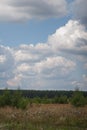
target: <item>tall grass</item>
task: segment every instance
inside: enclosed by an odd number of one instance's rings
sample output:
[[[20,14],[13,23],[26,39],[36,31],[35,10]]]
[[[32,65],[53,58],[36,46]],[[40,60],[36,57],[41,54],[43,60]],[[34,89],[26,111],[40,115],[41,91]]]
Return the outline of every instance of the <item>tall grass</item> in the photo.
[[[87,106],[86,106],[82,108],[82,107],[77,108],[67,104],[68,105],[60,104],[32,104],[32,106],[28,105],[30,106],[26,107],[28,108],[24,110],[11,107],[8,107],[0,108],[0,129],[3,130],[86,130],[87,128]]]

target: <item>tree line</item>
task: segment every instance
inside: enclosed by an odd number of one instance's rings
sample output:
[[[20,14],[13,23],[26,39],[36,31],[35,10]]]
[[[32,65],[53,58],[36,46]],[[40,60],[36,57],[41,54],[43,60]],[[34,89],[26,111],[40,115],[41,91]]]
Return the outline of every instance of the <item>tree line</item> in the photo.
[[[74,92],[75,91],[69,90],[71,91],[66,91],[62,90],[64,91],[58,90],[23,90],[19,89],[17,90],[9,90],[11,94],[14,94],[15,92],[20,91],[21,92],[23,97],[32,98],[36,97],[45,98],[43,97],[54,98],[56,96],[60,97],[61,96],[67,96],[68,98],[72,97],[72,96]],[[87,92],[86,91],[82,91],[84,97],[87,97]],[[2,90],[0,90],[0,95],[2,95],[6,89]],[[8,90],[8,89],[7,88],[7,90]]]
[[[83,92],[78,90],[72,91],[49,91],[45,90],[47,91],[33,90],[10,90],[6,89],[4,90],[0,90],[0,107],[2,107],[9,106],[23,109],[28,108],[26,107],[30,104],[31,105],[34,103],[39,104],[43,103],[42,104],[56,103],[57,104],[69,104],[69,103],[77,107],[81,106],[85,106],[87,103],[87,92]]]

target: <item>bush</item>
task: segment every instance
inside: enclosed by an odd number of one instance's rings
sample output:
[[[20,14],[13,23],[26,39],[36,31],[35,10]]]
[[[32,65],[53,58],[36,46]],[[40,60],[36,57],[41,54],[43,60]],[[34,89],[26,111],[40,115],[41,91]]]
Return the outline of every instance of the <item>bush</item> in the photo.
[[[67,96],[61,96],[59,99],[59,103],[64,104],[68,103],[67,100]]]
[[[0,96],[0,107],[4,107],[5,105],[5,101],[3,100],[3,96]]]
[[[75,91],[71,99],[71,104],[77,107],[84,106],[86,105],[86,102],[85,97],[84,97],[82,92],[80,91]]]
[[[18,109],[19,105],[20,100],[21,102],[22,95],[19,90],[17,91],[16,91],[13,93],[11,101],[12,101],[12,105],[13,107],[17,107]]]
[[[67,100],[67,96],[63,96],[57,97],[58,96],[55,97],[53,102],[55,103],[64,104],[68,103]]]
[[[8,106],[12,106],[18,108],[25,109],[26,108],[28,104],[28,100],[25,98],[23,98],[21,92],[19,90],[14,92],[15,93],[11,93],[11,91],[7,90],[5,90],[3,94],[3,95],[0,96],[0,107]]]
[[[32,100],[32,102],[37,104],[41,103],[41,98],[39,97],[34,97]]]
[[[6,89],[3,94],[4,95],[0,96],[0,106],[4,107],[5,106],[11,105],[11,95],[10,91],[9,91]]]
[[[21,99],[18,104],[18,108],[25,109],[26,109],[28,104],[28,100],[24,98],[21,98]]]

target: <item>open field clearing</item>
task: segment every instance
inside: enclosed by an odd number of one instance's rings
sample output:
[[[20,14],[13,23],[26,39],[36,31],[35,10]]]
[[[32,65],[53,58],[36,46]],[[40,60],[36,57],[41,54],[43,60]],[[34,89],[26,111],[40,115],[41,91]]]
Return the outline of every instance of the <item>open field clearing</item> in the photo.
[[[28,106],[28,107],[26,110],[22,110],[14,108],[7,107],[3,108],[0,108],[0,129],[3,130],[65,130],[69,129],[74,130],[87,130],[87,106],[85,107],[76,108],[70,105],[58,104],[32,104],[32,106]]]
[[[81,107],[77,108],[72,106],[68,104],[69,105],[59,104],[31,104],[33,105],[29,105],[26,110],[24,110],[8,107],[0,108],[0,130],[87,130],[87,106],[83,107]]]

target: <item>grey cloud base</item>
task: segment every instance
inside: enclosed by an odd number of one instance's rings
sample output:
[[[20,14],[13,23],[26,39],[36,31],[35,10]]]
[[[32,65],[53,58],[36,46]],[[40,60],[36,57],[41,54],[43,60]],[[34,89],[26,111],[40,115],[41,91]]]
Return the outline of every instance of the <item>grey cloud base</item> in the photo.
[[[15,22],[16,21],[21,22],[26,21],[32,19],[40,19],[53,18],[57,18],[65,16],[67,13],[67,4],[66,0],[1,0],[0,3],[0,21],[11,21]]]
[[[72,5],[72,9],[75,19],[81,20],[79,21],[87,26],[87,0],[75,0]]]
[[[71,16],[75,19],[78,20],[84,24],[87,25],[87,8],[86,10],[87,6],[87,0],[74,0],[74,1],[72,0],[72,2],[68,3],[68,0],[0,0],[0,22],[4,21],[5,22],[21,22],[28,21],[32,19],[36,19],[38,20],[43,19],[54,18],[58,18],[70,15]]]

